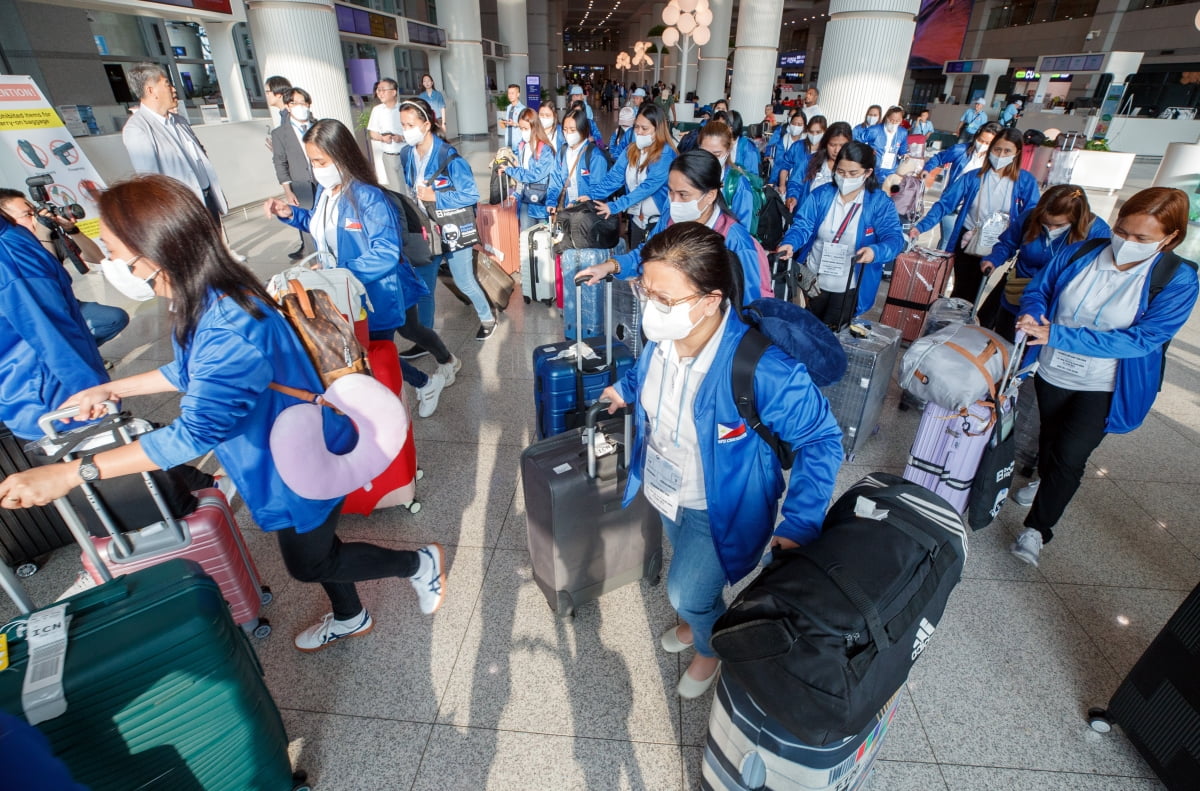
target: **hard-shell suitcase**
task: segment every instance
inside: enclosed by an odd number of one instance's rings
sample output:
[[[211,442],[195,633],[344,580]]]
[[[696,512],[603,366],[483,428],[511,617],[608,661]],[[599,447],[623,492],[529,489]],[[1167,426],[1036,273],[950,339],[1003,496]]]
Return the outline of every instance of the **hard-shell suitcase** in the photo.
[[[0,583],[25,614],[2,627],[8,639],[8,670],[0,674],[0,709],[33,722],[78,782],[92,791],[203,791],[215,789],[307,789],[302,773],[293,774],[288,753],[288,740],[280,714],[264,682],[262,668],[248,640],[231,618],[220,588],[193,562],[177,559],[117,578],[36,611],[10,571],[0,567]],[[64,634],[66,640],[30,652],[29,633]],[[76,528],[76,536],[90,549],[85,532]]]
[[[703,791],[857,791],[867,782],[899,702],[898,693],[858,735],[823,747],[806,745],[768,716],[746,692],[723,674],[718,680],[709,720],[700,786]]]
[[[586,359],[579,354],[579,344],[569,340],[541,346],[533,351],[534,391],[536,405],[537,435],[540,440],[581,426],[585,409],[598,398],[605,388],[619,380],[634,363],[634,358],[626,346],[613,340],[612,313],[613,279],[610,275],[605,284],[607,321],[604,334],[582,341],[599,357]],[[577,283],[570,293],[577,294],[584,287]],[[573,300],[577,310],[582,302]]]
[[[953,254],[922,248],[915,248],[897,256],[882,314],[879,319],[881,323],[900,329],[904,342],[911,342],[920,336],[927,312],[935,301],[941,296],[953,267]]]
[[[899,330],[882,324],[869,325],[868,337],[860,337],[849,329],[838,332],[838,338],[846,354],[848,362],[846,374],[838,382],[820,389],[828,401],[839,426],[843,432],[843,444],[847,459],[852,459],[878,425],[884,401],[898,354],[901,335]]]
[[[377,509],[401,506],[416,514],[422,507],[416,496],[416,482],[424,476],[417,464],[413,425],[404,392],[403,379],[396,346],[391,339],[371,341],[368,354],[374,376],[399,397],[409,415],[407,437],[397,457],[387,469],[373,480],[369,486],[351,492],[343,501],[342,512],[367,516]]]
[[[633,290],[632,281],[617,279],[613,284],[613,337],[627,347],[634,358],[639,357],[643,346],[641,329],[642,303]]]
[[[926,487],[945,499],[961,514],[966,510],[972,485],[982,456],[991,435],[992,415],[990,407],[975,403],[968,407],[966,416],[961,415],[959,409],[949,409],[930,402],[924,410],[903,475],[905,479]]]
[[[521,235],[516,200],[510,197],[497,204],[478,203],[476,221],[480,238],[480,245],[486,253],[492,257],[505,272],[511,275],[519,272],[521,257]]]
[[[662,521],[639,493],[627,508],[621,507],[626,485],[628,457],[632,433],[631,416],[598,422],[599,415],[605,408],[605,402],[597,402],[586,413],[585,427],[536,442],[522,453],[521,467],[527,519],[527,537],[534,578],[551,608],[561,617],[571,617],[579,605],[617,588],[644,578],[657,583],[662,569]]]
[[[31,576],[51,552],[72,542],[72,535],[55,509],[46,507],[35,507],[27,509],[0,509],[0,562],[15,569],[19,577]],[[0,478],[28,469],[32,466],[23,449],[23,443],[0,423]]]
[[[520,269],[522,294],[527,305],[534,300],[549,304],[555,295],[555,257],[550,226],[544,223],[538,223],[521,232],[521,264]]]
[[[1197,671],[1197,659],[1200,655],[1200,585],[1192,591],[1156,637],[1119,686],[1106,709],[1093,707],[1088,713],[1091,727],[1101,733],[1109,732],[1112,723],[1118,724],[1169,791],[1194,791],[1200,782],[1200,675]]]
[[[562,251],[560,258],[563,298],[562,313],[564,321],[564,337],[571,340],[601,336],[605,332],[604,300],[602,287],[598,285],[584,285],[581,290],[572,287],[577,273],[583,269],[599,264],[611,256],[611,251],[600,249],[568,249]],[[581,311],[577,310],[576,299],[582,293]],[[582,329],[577,331],[576,321]]]

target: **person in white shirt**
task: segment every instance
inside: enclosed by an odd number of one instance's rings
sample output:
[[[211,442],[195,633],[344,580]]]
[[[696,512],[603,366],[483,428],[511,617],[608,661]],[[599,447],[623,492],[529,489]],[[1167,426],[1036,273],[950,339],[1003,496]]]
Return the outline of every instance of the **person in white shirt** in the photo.
[[[502,135],[503,145],[515,151],[521,140],[520,131],[517,126],[520,115],[527,108],[521,101],[521,87],[516,84],[510,84],[507,89],[509,104],[505,111],[505,118],[499,120],[498,124],[503,131]]]
[[[404,144],[399,115],[398,84],[394,79],[384,78],[376,83],[374,91],[381,103],[372,108],[367,128],[369,136],[382,144],[384,164],[389,188],[397,191],[404,183],[399,156]]]
[[[818,104],[819,98],[819,91],[815,86],[811,86],[806,90],[804,102],[804,113],[806,118],[812,118],[819,115],[825,116],[824,112]]]

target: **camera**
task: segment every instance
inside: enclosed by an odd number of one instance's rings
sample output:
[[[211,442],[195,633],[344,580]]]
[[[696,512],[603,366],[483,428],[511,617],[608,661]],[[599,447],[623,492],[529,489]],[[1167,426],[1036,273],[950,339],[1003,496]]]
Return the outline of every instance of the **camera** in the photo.
[[[80,274],[85,274],[90,270],[80,257],[78,247],[68,239],[61,226],[54,218],[60,217],[73,222],[84,218],[87,212],[77,203],[58,205],[52,202],[50,192],[47,188],[54,183],[54,177],[49,172],[26,178],[26,184],[30,197],[39,209],[36,218],[40,224],[49,229],[52,241],[61,254],[60,258],[70,261]]]

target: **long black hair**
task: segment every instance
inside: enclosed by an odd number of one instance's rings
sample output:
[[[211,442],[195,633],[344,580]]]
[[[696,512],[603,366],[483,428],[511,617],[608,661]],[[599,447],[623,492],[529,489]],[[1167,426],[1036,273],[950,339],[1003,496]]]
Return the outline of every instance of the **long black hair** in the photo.
[[[377,178],[374,170],[366,160],[354,136],[346,126],[336,119],[323,119],[316,122],[304,135],[303,142],[314,145],[329,157],[339,170],[344,184],[355,181],[373,186],[378,186]]]
[[[741,267],[736,256],[726,246],[724,237],[702,223],[696,221],[671,224],[663,231],[649,238],[641,250],[642,265],[652,262],[662,263],[679,271],[695,286],[697,293],[708,294],[719,291],[723,295],[722,308],[741,305]],[[683,153],[680,158],[696,152]],[[699,151],[713,159],[712,155]]]
[[[863,184],[867,191],[874,191],[880,189],[880,184],[876,177],[875,169],[876,165],[876,155],[874,149],[869,145],[856,141],[852,141],[843,145],[835,162],[835,170],[838,163],[845,161],[855,162],[871,172]]]

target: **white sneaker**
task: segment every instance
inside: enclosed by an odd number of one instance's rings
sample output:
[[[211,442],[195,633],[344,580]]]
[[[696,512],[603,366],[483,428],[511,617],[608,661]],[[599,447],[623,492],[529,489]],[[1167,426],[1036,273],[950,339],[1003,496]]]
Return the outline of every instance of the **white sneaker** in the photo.
[[[444,552],[440,544],[434,543],[417,550],[420,561],[418,572],[411,577],[410,581],[417,593],[421,612],[426,615],[433,614],[440,606],[444,595],[445,587]]]
[[[457,372],[462,369],[462,360],[452,355],[451,360],[445,363],[439,364],[436,370],[441,374],[445,380],[445,388],[455,384]]]
[[[300,633],[295,639],[295,646],[301,651],[310,653],[318,651],[337,641],[345,638],[365,635],[373,631],[374,623],[369,613],[365,608],[359,615],[344,621],[336,620],[333,613],[327,613],[320,622]]]
[[[416,389],[418,404],[418,415],[422,418],[428,418],[436,411],[441,393],[446,385],[446,379],[439,370],[430,375],[427,383],[424,387]]]
[[[1010,552],[1018,558],[1034,567],[1038,566],[1040,551],[1043,546],[1043,539],[1041,533],[1033,528],[1025,528],[1018,536],[1010,548]]]
[[[1018,504],[1025,507],[1031,506],[1037,494],[1040,480],[1036,480],[1013,492],[1011,499]]]

